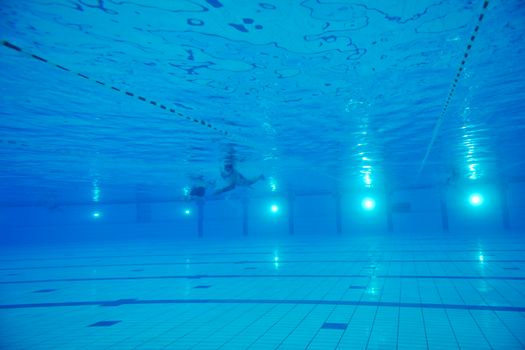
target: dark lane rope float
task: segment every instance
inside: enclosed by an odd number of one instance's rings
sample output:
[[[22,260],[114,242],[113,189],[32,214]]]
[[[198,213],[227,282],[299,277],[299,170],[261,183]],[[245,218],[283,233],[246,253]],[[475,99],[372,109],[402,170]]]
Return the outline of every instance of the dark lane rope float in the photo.
[[[489,0],[485,0],[481,11],[478,17],[476,25],[471,35],[465,50],[458,68],[457,68],[455,77],[452,83],[445,103],[439,116],[433,131],[432,137],[430,142],[427,147],[426,152],[418,171],[417,176],[418,180],[421,173],[424,168],[426,163],[434,144],[438,134],[440,128],[443,122],[451,100],[456,90],[457,85],[462,74],[464,70],[465,65],[470,53],[473,44],[479,31],[481,23],[485,15],[485,12],[489,4]]]

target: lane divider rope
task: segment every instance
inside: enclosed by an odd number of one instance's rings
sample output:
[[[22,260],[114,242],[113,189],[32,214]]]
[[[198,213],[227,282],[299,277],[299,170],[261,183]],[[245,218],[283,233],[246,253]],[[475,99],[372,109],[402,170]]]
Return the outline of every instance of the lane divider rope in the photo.
[[[43,57],[24,50],[18,46],[8,41],[3,40],[1,45],[7,48],[26,55],[36,60],[72,74],[83,79],[91,81],[97,84],[108,88],[113,91],[159,108],[163,110],[186,120],[215,131],[223,135],[232,138],[236,138],[228,131],[220,128],[204,120],[195,118],[184,114],[157,101],[149,99],[141,95],[131,91],[126,90],[105,82],[101,80],[95,79],[83,73],[76,72],[62,65],[53,62]]]
[[[477,21],[476,25],[471,35],[458,68],[457,68],[455,77],[452,83],[445,103],[434,127],[431,140],[427,147],[426,152],[418,171],[417,178],[419,180],[420,175],[424,168],[433,147],[438,134],[453,96],[456,90],[458,82],[464,71],[465,65],[470,53],[473,44],[479,31],[481,23],[485,15],[485,12],[489,4],[489,0],[485,0]]]

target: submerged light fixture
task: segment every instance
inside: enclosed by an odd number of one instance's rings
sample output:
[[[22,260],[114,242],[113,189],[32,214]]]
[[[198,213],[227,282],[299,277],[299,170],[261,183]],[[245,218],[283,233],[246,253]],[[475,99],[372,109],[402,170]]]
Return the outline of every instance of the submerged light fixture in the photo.
[[[376,203],[376,202],[373,198],[369,197],[365,197],[362,201],[361,204],[363,208],[364,209],[370,211],[374,209],[375,209]]]
[[[470,194],[469,201],[472,206],[479,206],[483,204],[484,200],[483,196],[481,194],[477,193]]]
[[[269,179],[269,184],[271,192],[276,192],[278,187],[275,178],[271,177]]]
[[[185,215],[187,216],[191,214],[191,210],[189,209],[185,209],[184,212]]]
[[[94,211],[92,214],[92,217],[95,218],[99,218],[101,215],[102,214],[98,211]]]
[[[93,181],[92,198],[93,202],[97,203],[98,201],[99,203],[100,199],[101,192],[98,179],[96,179]]]
[[[276,213],[280,210],[279,209],[278,205],[274,204],[272,205],[271,205],[270,209],[272,213]]]

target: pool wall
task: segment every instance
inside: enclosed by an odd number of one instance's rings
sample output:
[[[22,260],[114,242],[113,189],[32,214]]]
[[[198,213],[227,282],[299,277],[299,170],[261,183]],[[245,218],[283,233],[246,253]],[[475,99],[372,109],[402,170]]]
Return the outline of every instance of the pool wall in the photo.
[[[96,204],[71,203],[52,207],[38,205],[30,206],[0,206],[0,242],[4,244],[136,240],[147,239],[181,239],[185,240],[201,238],[216,240],[236,239],[241,237],[258,238],[281,238],[289,235],[319,237],[362,234],[426,234],[445,233],[478,234],[498,232],[525,232],[525,222],[521,217],[525,211],[525,206],[522,201],[525,196],[525,182],[514,182],[503,186],[489,184],[478,190],[484,197],[484,204],[474,208],[468,201],[468,196],[475,189],[450,187],[443,191],[432,187],[415,189],[397,189],[389,193],[369,191],[346,193],[339,196],[328,193],[314,193],[299,195],[293,197],[280,195],[252,198],[248,201],[241,198],[235,198],[207,201],[201,206],[195,202],[173,201],[160,201]],[[376,202],[375,210],[368,211],[363,209],[361,200],[366,197],[373,197]],[[277,212],[272,212],[272,205],[276,206]]]

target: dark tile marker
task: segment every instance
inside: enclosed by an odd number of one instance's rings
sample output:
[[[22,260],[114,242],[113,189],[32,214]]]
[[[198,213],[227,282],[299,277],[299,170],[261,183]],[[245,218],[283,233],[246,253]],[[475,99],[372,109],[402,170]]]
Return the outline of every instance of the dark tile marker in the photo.
[[[190,18],[188,19],[187,20],[187,24],[194,26],[202,26],[204,25],[204,21],[200,20],[201,19]]]
[[[100,321],[98,322],[97,322],[88,326],[89,327],[107,327],[112,326],[116,324],[122,322],[120,321]]]
[[[101,303],[100,306],[103,307],[117,307],[119,306],[137,302],[137,299],[118,299],[118,300],[106,302]]]
[[[219,8],[224,6],[217,0],[206,0],[207,3],[215,8]]]
[[[350,287],[349,285],[349,289],[365,289],[368,287],[364,286],[351,285]]]
[[[347,328],[347,324],[345,323],[331,323],[325,322],[321,327],[321,329],[329,329],[344,330]]]
[[[275,10],[276,8],[276,6],[272,4],[266,3],[259,3],[259,6],[263,8],[264,9],[271,10]]]

